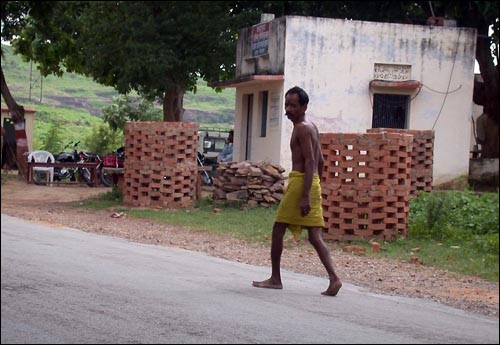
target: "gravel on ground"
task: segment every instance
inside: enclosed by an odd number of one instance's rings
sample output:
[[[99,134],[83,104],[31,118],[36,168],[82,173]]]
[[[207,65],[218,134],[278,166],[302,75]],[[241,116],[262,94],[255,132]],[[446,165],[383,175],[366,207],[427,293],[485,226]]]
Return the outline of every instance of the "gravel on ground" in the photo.
[[[215,234],[203,231],[194,231],[186,228],[159,223],[154,221],[117,214],[113,209],[97,211],[75,206],[75,201],[80,201],[111,190],[103,187],[91,188],[83,185],[59,186],[40,186],[29,184],[10,175],[7,179],[2,178],[1,195],[1,209],[2,213],[56,227],[71,227],[98,234],[123,238],[137,242],[181,248],[194,251],[204,252],[212,256],[249,264],[270,267],[269,243],[262,244],[243,241],[227,235]],[[328,242],[335,269],[343,282],[354,284],[370,292],[392,295],[426,299],[476,314],[499,318],[499,283],[489,281],[473,276],[465,276],[417,263],[365,256],[343,251],[341,244]],[[328,283],[326,273],[311,245],[305,240],[286,240],[281,264],[283,269],[305,274],[325,277],[325,289]],[[255,277],[255,280],[263,280],[267,277]]]

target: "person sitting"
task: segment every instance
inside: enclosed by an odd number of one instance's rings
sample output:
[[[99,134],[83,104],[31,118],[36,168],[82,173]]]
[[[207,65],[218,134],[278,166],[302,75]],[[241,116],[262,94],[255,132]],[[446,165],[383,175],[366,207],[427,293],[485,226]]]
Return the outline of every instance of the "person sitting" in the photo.
[[[225,145],[223,149],[219,154],[217,157],[217,161],[218,163],[223,162],[231,162],[233,159],[233,138],[234,132],[235,131],[231,130],[228,137]]]

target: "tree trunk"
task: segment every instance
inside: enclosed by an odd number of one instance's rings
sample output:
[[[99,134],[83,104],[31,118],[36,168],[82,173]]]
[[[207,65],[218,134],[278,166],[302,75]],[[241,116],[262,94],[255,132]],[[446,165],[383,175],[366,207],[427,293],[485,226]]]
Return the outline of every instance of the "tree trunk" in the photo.
[[[25,123],[24,119],[25,113],[24,107],[19,105],[15,100],[11,94],[5,79],[2,67],[1,71],[1,93],[5,101],[11,115],[11,117],[14,123],[17,149],[16,156],[17,165],[19,174],[27,179],[28,174],[27,163],[25,155],[28,151],[27,138],[25,128]]]
[[[171,122],[178,122],[183,120],[183,116],[184,112],[183,103],[184,90],[180,87],[176,87],[176,88],[165,91],[164,97],[163,108],[163,113],[164,121]]]

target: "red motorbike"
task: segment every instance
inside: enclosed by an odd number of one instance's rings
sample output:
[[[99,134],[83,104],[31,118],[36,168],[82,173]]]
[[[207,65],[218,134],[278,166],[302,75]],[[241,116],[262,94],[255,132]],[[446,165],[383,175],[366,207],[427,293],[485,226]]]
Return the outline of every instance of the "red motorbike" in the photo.
[[[124,146],[117,149],[117,150],[105,155],[103,155],[101,164],[98,167],[98,172],[100,180],[102,184],[108,187],[112,187],[114,185],[113,178],[111,171],[105,168],[124,168],[125,152]]]

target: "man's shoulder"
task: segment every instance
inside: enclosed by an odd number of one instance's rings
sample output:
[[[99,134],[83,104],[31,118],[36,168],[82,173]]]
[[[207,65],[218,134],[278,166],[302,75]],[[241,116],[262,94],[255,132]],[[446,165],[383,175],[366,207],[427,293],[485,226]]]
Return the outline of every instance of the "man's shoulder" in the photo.
[[[305,121],[298,124],[293,128],[297,130],[297,132],[305,134],[312,133],[314,133],[313,134],[317,132],[317,128],[316,126],[313,122],[309,121]]]

